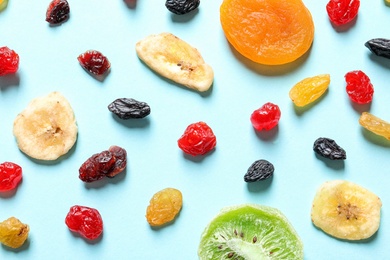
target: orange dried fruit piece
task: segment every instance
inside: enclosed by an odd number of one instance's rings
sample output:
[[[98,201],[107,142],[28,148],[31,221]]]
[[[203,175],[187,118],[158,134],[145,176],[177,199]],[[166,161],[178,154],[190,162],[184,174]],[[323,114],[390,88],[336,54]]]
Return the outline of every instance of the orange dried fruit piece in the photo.
[[[390,140],[390,122],[384,121],[383,119],[379,118],[368,112],[363,112],[360,117],[359,120],[359,124],[368,130],[375,134],[383,137],[389,140]]]
[[[146,218],[148,222],[151,226],[160,226],[173,221],[182,208],[182,193],[178,189],[172,188],[166,188],[160,191],[159,191],[153,195],[147,208],[146,214]]]
[[[292,87],[289,93],[290,98],[296,106],[301,107],[305,106],[313,102],[322,96],[328,88],[330,81],[330,74],[321,74],[316,76],[303,79]]]
[[[296,60],[308,51],[311,46],[314,39],[314,23],[310,12],[301,0],[291,0],[287,1],[271,0],[224,0],[220,8],[220,21],[224,32],[227,39],[234,48],[241,54],[247,58],[255,62],[266,65],[282,65]]]

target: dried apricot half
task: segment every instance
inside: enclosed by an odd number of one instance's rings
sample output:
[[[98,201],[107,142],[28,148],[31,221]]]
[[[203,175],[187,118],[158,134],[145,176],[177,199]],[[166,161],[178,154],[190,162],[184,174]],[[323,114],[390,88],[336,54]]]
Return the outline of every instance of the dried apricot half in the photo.
[[[314,39],[314,23],[310,12],[301,0],[291,0],[287,1],[271,0],[224,0],[220,7],[220,21],[226,37],[230,44],[241,54],[247,58],[255,62],[266,65],[282,65],[296,60],[308,51],[311,46]]]

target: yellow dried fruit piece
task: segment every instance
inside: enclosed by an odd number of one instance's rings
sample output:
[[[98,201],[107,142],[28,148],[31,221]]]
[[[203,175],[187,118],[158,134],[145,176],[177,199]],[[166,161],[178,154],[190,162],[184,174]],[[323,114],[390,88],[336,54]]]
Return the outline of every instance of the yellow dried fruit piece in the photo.
[[[305,106],[313,102],[322,96],[328,88],[330,81],[330,74],[321,74],[316,76],[306,78],[294,85],[290,91],[289,96],[296,106],[301,107]]]
[[[390,123],[383,120],[367,112],[363,112],[360,117],[359,120],[359,124],[368,130],[372,132],[389,140],[390,140]]]
[[[162,33],[155,35],[150,35],[136,43],[136,51],[139,58],[150,68],[162,76],[171,80],[179,84],[201,92],[207,91],[213,83],[214,75],[213,69],[207,64],[206,64],[198,50],[176,36],[170,33]]]
[[[27,239],[28,237],[29,231],[29,227],[27,224],[23,224],[20,220],[14,217],[11,217],[7,219],[0,223],[0,242],[5,245],[12,248],[18,248],[22,246]]]
[[[6,8],[8,3],[8,0],[0,0],[0,12]]]
[[[154,194],[147,209],[146,214],[146,218],[148,222],[151,226],[160,226],[165,224],[173,220],[177,215],[180,211],[182,207],[182,193],[178,190],[174,188],[166,188]]]
[[[372,236],[379,229],[381,217],[381,209],[382,203],[379,197],[367,189],[357,184],[343,180],[332,180],[322,184],[318,190],[313,200],[311,212],[311,218],[314,225],[321,229],[326,233],[337,238],[349,240],[357,240],[366,239]]]

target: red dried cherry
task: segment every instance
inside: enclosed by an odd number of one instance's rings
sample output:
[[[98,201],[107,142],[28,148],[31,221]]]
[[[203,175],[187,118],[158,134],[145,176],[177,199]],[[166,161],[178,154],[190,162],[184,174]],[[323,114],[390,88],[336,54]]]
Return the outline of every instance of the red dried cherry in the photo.
[[[77,59],[82,67],[90,73],[97,76],[101,76],[107,72],[110,69],[111,65],[109,61],[106,56],[104,56],[101,52],[94,50],[89,50],[84,53],[79,55]]]
[[[178,141],[178,145],[180,149],[184,151],[184,152],[193,156],[202,155],[206,154],[213,149],[216,145],[216,137],[213,132],[211,128],[204,122],[198,122],[189,125],[186,129],[184,133]]]
[[[5,162],[0,164],[0,192],[4,192],[12,190],[16,188],[20,182],[22,178],[22,168],[18,165],[14,163],[10,162]]]
[[[103,231],[103,221],[101,216],[98,210],[96,209],[84,206],[75,205],[71,207],[65,219],[66,224],[71,231],[79,233],[83,237],[90,240],[93,240],[99,237]]]
[[[281,112],[279,106],[275,104],[268,102],[263,105],[263,106],[256,110],[251,114],[250,120],[254,128],[259,131],[263,130],[269,130],[273,128],[277,125],[279,121],[281,116]]]
[[[331,22],[338,26],[346,24],[353,20],[356,16],[357,16],[360,5],[360,0],[330,0],[326,6],[326,8],[329,18]]]
[[[4,76],[4,75],[16,73],[18,69],[19,65],[19,56],[15,51],[8,48],[9,47],[3,46],[5,47],[0,47],[0,76]]]
[[[54,0],[52,1],[51,1],[47,9],[46,14],[46,20],[49,24],[53,24],[54,25],[59,24],[65,21],[69,18],[70,10],[69,4],[68,4],[67,0]]]
[[[374,90],[374,89],[369,77],[363,72],[359,70],[357,70],[346,73],[345,78],[347,84],[346,87],[346,91],[349,97],[352,101],[357,103],[360,104],[366,104],[371,102],[373,98]]]

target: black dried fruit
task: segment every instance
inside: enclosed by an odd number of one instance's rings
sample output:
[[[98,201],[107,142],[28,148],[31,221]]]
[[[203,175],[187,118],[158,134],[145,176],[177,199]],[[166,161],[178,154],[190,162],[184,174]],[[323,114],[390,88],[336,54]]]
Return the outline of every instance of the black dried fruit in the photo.
[[[333,139],[327,138],[321,138],[323,137],[319,138],[314,142],[313,149],[317,154],[323,157],[327,158],[331,160],[342,160],[346,159],[346,151],[337,144]]]
[[[166,0],[166,1],[165,5],[167,9],[173,13],[180,15],[186,14],[196,9],[200,4],[200,0]]]
[[[374,38],[376,39],[372,39],[366,42],[365,45],[371,52],[378,56],[384,57],[390,59],[390,39],[380,38]]]
[[[244,181],[247,182],[252,182],[261,181],[267,179],[272,176],[274,172],[274,168],[273,164],[266,160],[262,159],[256,161],[248,168],[247,172],[244,176]]]
[[[113,112],[115,114],[120,118],[122,119],[139,118],[143,118],[148,115],[150,114],[150,107],[147,103],[138,101],[134,99],[130,98],[119,98],[114,101],[110,104],[108,106],[109,111]]]

